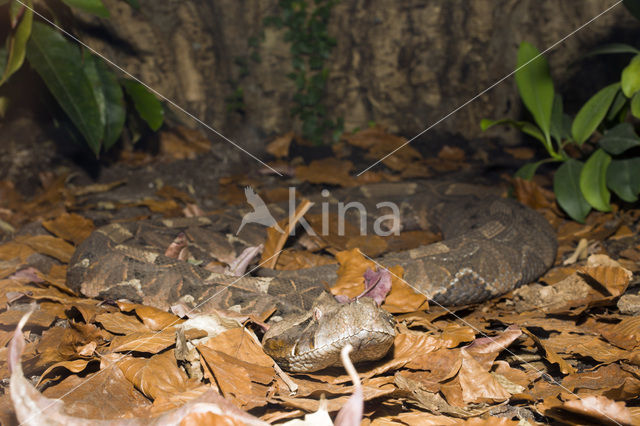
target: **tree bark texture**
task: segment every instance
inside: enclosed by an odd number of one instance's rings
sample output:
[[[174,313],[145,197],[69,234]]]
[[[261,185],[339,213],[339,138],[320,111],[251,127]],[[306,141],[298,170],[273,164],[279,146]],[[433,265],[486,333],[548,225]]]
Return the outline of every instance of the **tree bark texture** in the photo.
[[[372,121],[385,125],[389,130],[410,138],[438,121],[473,98],[477,98],[441,122],[416,142],[421,143],[432,137],[461,136],[465,138],[483,137],[478,124],[482,118],[520,117],[521,106],[513,77],[498,82],[515,69],[517,48],[521,41],[528,41],[543,50],[557,42],[613,4],[614,0],[383,0],[343,0],[333,8],[328,30],[338,42],[326,64],[330,69],[325,102],[333,117],[344,117],[346,131],[365,126]],[[249,149],[260,150],[266,140],[300,126],[290,115],[295,85],[286,75],[292,71],[289,46],[283,39],[284,31],[262,25],[264,18],[277,12],[277,0],[140,0],[140,10],[134,10],[121,0],[104,0],[113,18],[104,21],[81,14],[80,34],[84,41],[176,103]],[[572,94],[577,106],[610,80],[610,66],[603,72],[594,61],[578,61],[590,49],[612,40],[633,42],[640,26],[620,4],[558,45],[547,54],[557,90],[567,86],[583,87]],[[265,37],[257,48],[261,62],[248,61],[248,72],[245,76],[233,60],[249,52],[248,38],[259,35],[263,30]],[[244,113],[228,111],[226,99],[240,86],[244,93]],[[177,111],[174,117],[193,126],[198,125]],[[516,134],[505,132],[500,137],[514,139]],[[576,75],[585,77],[575,82]]]

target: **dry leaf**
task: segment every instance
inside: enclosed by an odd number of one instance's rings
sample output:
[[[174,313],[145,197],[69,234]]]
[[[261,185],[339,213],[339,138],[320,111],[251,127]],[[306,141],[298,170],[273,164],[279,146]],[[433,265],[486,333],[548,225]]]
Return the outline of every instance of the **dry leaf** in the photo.
[[[288,156],[289,152],[289,148],[292,141],[294,137],[294,132],[289,132],[284,135],[279,137],[278,137],[266,145],[266,151],[272,155],[277,158],[283,158]]]
[[[77,245],[86,239],[94,229],[94,225],[92,221],[74,213],[66,213],[62,215],[55,218],[55,219],[41,222],[43,227],[56,236]]]
[[[354,165],[349,161],[332,158],[325,159],[312,161],[308,166],[298,166],[295,170],[295,175],[298,179],[312,183],[319,184],[327,184],[338,185],[347,187],[355,184],[353,178],[348,174]]]

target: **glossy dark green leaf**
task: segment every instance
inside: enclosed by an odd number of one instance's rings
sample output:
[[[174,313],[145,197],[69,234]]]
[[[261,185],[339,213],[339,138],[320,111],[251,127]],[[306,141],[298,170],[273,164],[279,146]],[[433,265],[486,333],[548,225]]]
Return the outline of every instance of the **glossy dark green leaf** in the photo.
[[[62,0],[64,3],[73,8],[76,8],[103,18],[109,18],[109,12],[104,5],[101,0]]]
[[[23,11],[22,16],[16,28],[14,33],[9,35],[9,47],[7,60],[5,66],[2,68],[4,71],[0,80],[0,85],[4,84],[12,74],[14,74],[23,64],[26,54],[26,47],[32,30],[33,16],[33,12],[31,8],[22,6]],[[27,1],[26,4],[31,7],[31,1]],[[13,2],[12,5],[20,3]]]
[[[611,44],[603,45],[591,51],[584,56],[586,57],[595,55],[608,54],[636,54],[640,53],[640,50],[633,46],[627,44],[619,43],[613,43]]]
[[[610,154],[617,155],[621,154],[627,150],[640,145],[640,139],[634,130],[633,126],[629,123],[625,122],[619,124],[605,133],[599,141],[600,147]]]
[[[602,149],[598,149],[593,153],[585,163],[580,175],[580,188],[584,197],[591,206],[598,210],[607,212],[611,210],[610,201],[611,194],[607,187],[607,171],[608,167],[611,162],[611,156]]]
[[[616,94],[620,86],[620,83],[614,83],[600,90],[585,103],[576,116],[573,122],[571,131],[574,141],[579,144],[584,143],[592,134],[597,128],[604,118],[611,105]]]
[[[8,56],[8,52],[5,46],[0,46],[0,70],[1,70],[5,69],[7,61]]]
[[[99,109],[100,109],[101,117],[104,128],[104,135],[102,144],[105,150],[110,149],[120,136],[124,125],[126,113],[122,89],[115,75],[102,60],[92,55],[88,55],[85,59],[85,71],[91,82]]]
[[[638,200],[638,195],[640,192],[640,157],[620,160],[612,160],[607,172],[607,183],[609,188],[616,193],[618,197],[627,202],[634,202]]]
[[[631,99],[630,104],[630,110],[632,115],[637,118],[640,118],[640,92],[636,92]]]
[[[164,114],[162,105],[158,99],[141,84],[132,80],[123,80],[123,85],[128,95],[133,101],[135,108],[139,115],[149,126],[152,130],[156,131],[162,126]]]
[[[39,22],[34,22],[31,37],[27,46],[27,58],[30,64],[38,73],[63,110],[82,134],[95,154],[99,154],[104,129],[102,125],[100,111],[90,82],[82,66],[82,59],[79,49],[68,41],[59,33],[47,25]]]
[[[545,140],[550,141],[550,130],[551,116],[554,97],[554,91],[553,82],[550,75],[547,61],[533,45],[523,42],[520,46],[518,51],[517,60],[518,71],[514,74],[519,92],[523,102],[532,115],[536,123],[543,133]]]
[[[583,163],[574,159],[569,159],[559,167],[554,176],[554,191],[559,205],[571,218],[579,222],[583,223],[587,215],[591,209],[591,207],[582,194],[579,182],[582,169],[584,165]]]
[[[535,174],[537,170],[542,164],[552,161],[554,161],[550,159],[546,159],[535,162],[528,163],[519,168],[514,175],[515,177],[519,177],[526,180],[531,180]]]
[[[611,121],[615,119],[627,102],[626,96],[625,96],[620,89],[616,94],[616,95],[608,112],[605,120]]]
[[[629,64],[624,68],[621,74],[621,78],[620,82],[622,91],[627,98],[631,98],[640,88],[640,54],[633,57]]]
[[[550,129],[550,134],[558,143],[565,138],[564,125],[564,117],[562,99],[561,95],[555,94],[552,110]]]

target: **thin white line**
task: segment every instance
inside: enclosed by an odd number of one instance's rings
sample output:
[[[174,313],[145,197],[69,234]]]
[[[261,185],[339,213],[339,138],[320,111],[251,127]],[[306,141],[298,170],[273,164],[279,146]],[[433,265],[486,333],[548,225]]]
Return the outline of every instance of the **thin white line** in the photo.
[[[120,356],[117,360],[113,361],[105,368],[99,371],[85,381],[73,387],[62,395],[54,399],[53,401],[60,400],[76,390],[94,378],[116,365],[116,363],[123,359],[144,344],[159,334],[176,324],[179,319],[178,319],[151,335],[140,340],[136,346]],[[265,264],[272,258],[280,254],[284,250],[280,250],[262,262],[229,284],[225,286],[220,290],[197,305],[188,311],[185,315],[189,314],[221,293],[237,282]],[[20,425],[27,423],[34,417],[45,411],[55,403],[53,402],[40,410],[39,410],[24,421]]]
[[[542,52],[503,77],[470,99],[447,114],[412,138],[377,161],[356,175],[359,176],[377,165],[393,154],[425,133],[457,112],[462,109],[475,100],[486,93],[505,80],[530,63],[554,48],[579,31],[608,12],[623,2],[620,0],[614,4],[555,43],[550,46]]]
[[[375,260],[361,252],[362,256],[373,262],[380,268],[385,270],[420,294],[424,295],[428,299],[429,303],[434,303],[441,308],[474,330],[481,335],[487,338],[492,342],[497,344],[506,352],[512,355],[516,359],[527,365],[533,370],[542,375],[547,374],[540,370],[539,370],[506,347],[502,344],[498,342],[492,337],[483,332],[468,322],[446,307],[430,299],[430,296],[426,294],[422,291],[409,283],[401,277],[395,274],[387,268]],[[555,385],[556,384],[564,390],[580,399],[580,397],[559,383],[554,381]],[[598,412],[606,417],[616,424],[622,426],[622,425],[605,413],[597,409]]]
[[[114,62],[79,39],[56,24],[38,12],[33,8],[27,5],[21,0],[15,0],[19,3],[30,10],[39,17],[51,25],[76,42],[81,45],[124,74],[144,86],[150,91],[180,111],[217,135],[274,172],[281,177],[282,174],[245,149],[200,119],[190,112],[186,110],[175,102],[159,92]]]

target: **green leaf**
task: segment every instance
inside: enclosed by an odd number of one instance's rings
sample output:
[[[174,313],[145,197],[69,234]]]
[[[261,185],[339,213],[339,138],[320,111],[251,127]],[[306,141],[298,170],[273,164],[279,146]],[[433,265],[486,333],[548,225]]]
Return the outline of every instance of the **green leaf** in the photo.
[[[640,1],[636,0],[623,0],[624,5],[628,10],[636,19],[640,19]]]
[[[591,51],[584,56],[587,57],[595,55],[608,54],[620,54],[631,53],[636,54],[640,53],[640,50],[633,46],[627,44],[619,43],[613,43],[611,44],[603,45]]]
[[[633,127],[630,123],[625,122],[619,124],[605,133],[598,143],[602,149],[613,155],[618,155],[634,147],[640,146],[640,139],[636,134]]]
[[[616,94],[616,95],[606,117],[606,120],[611,121],[615,119],[622,109],[626,103],[627,99],[624,95],[620,89]]]
[[[109,18],[109,12],[100,0],[62,0],[64,3],[73,8],[76,8],[103,18]]]
[[[33,12],[31,8],[31,2],[30,0],[25,3],[29,6],[25,8],[22,18],[16,28],[15,33],[9,36],[9,50],[7,60],[2,77],[0,79],[0,85],[4,84],[12,74],[14,74],[22,65],[24,61],[26,53],[26,46],[32,31],[33,16]],[[17,3],[15,1],[12,6]]]
[[[573,219],[581,223],[583,223],[587,215],[591,209],[591,207],[582,194],[580,187],[580,177],[584,164],[574,159],[569,159],[559,167],[554,176],[554,190],[558,203],[565,212]]]
[[[638,200],[638,195],[640,192],[640,157],[621,160],[612,160],[607,172],[607,183],[609,188],[615,192],[618,197],[627,202],[634,202]]]
[[[515,74],[515,77],[519,92],[523,102],[532,115],[537,125],[541,129],[545,139],[549,144],[550,140],[550,130],[551,116],[554,97],[554,92],[553,83],[549,71],[549,67],[546,60],[533,45],[524,42],[519,46],[517,63],[518,69]]]
[[[572,125],[571,131],[574,141],[579,144],[584,143],[593,133],[604,118],[611,105],[621,83],[614,83],[600,90],[585,103],[576,116]]]
[[[590,205],[598,210],[607,212],[611,210],[610,201],[611,194],[607,188],[607,169],[611,161],[611,156],[601,149],[597,149],[586,162],[580,174],[580,188],[585,198]]]
[[[621,76],[621,87],[623,92],[627,98],[631,98],[634,93],[640,90],[640,54],[633,57],[629,64],[623,69]]]
[[[556,140],[558,144],[565,138],[564,118],[562,98],[560,94],[555,94],[552,110],[551,120],[550,127],[550,133],[552,137]]]
[[[546,145],[546,141],[540,129],[533,124],[528,122],[522,121],[517,121],[510,119],[502,119],[498,120],[482,119],[480,125],[482,130],[484,131],[494,126],[499,125],[507,125],[516,128],[524,133],[529,135],[539,140]]]
[[[543,164],[555,160],[549,159],[545,159],[535,162],[526,164],[519,168],[514,175],[514,177],[519,177],[526,180],[531,180],[535,174],[538,167]]]
[[[0,70],[2,70],[6,68],[6,65],[8,57],[8,52],[6,48],[7,47],[2,46],[1,48],[0,46]]]
[[[90,82],[82,66],[82,59],[79,49],[74,45],[70,43],[59,33],[47,25],[39,22],[34,22],[31,37],[27,46],[27,58],[30,64],[40,76],[61,107],[82,134],[95,154],[99,154],[104,129],[102,125],[100,111]]]
[[[633,116],[637,118],[640,118],[640,92],[636,92],[631,99],[630,105],[630,109]]]
[[[122,83],[127,93],[131,98],[139,115],[149,126],[152,130],[156,131],[162,126],[164,113],[162,105],[155,95],[148,91],[146,87],[134,80],[123,80]]]
[[[92,55],[87,55],[85,62],[85,70],[91,82],[101,115],[101,120],[104,126],[103,144],[104,150],[109,150],[120,137],[124,125],[126,113],[122,89],[115,75],[102,60]]]

